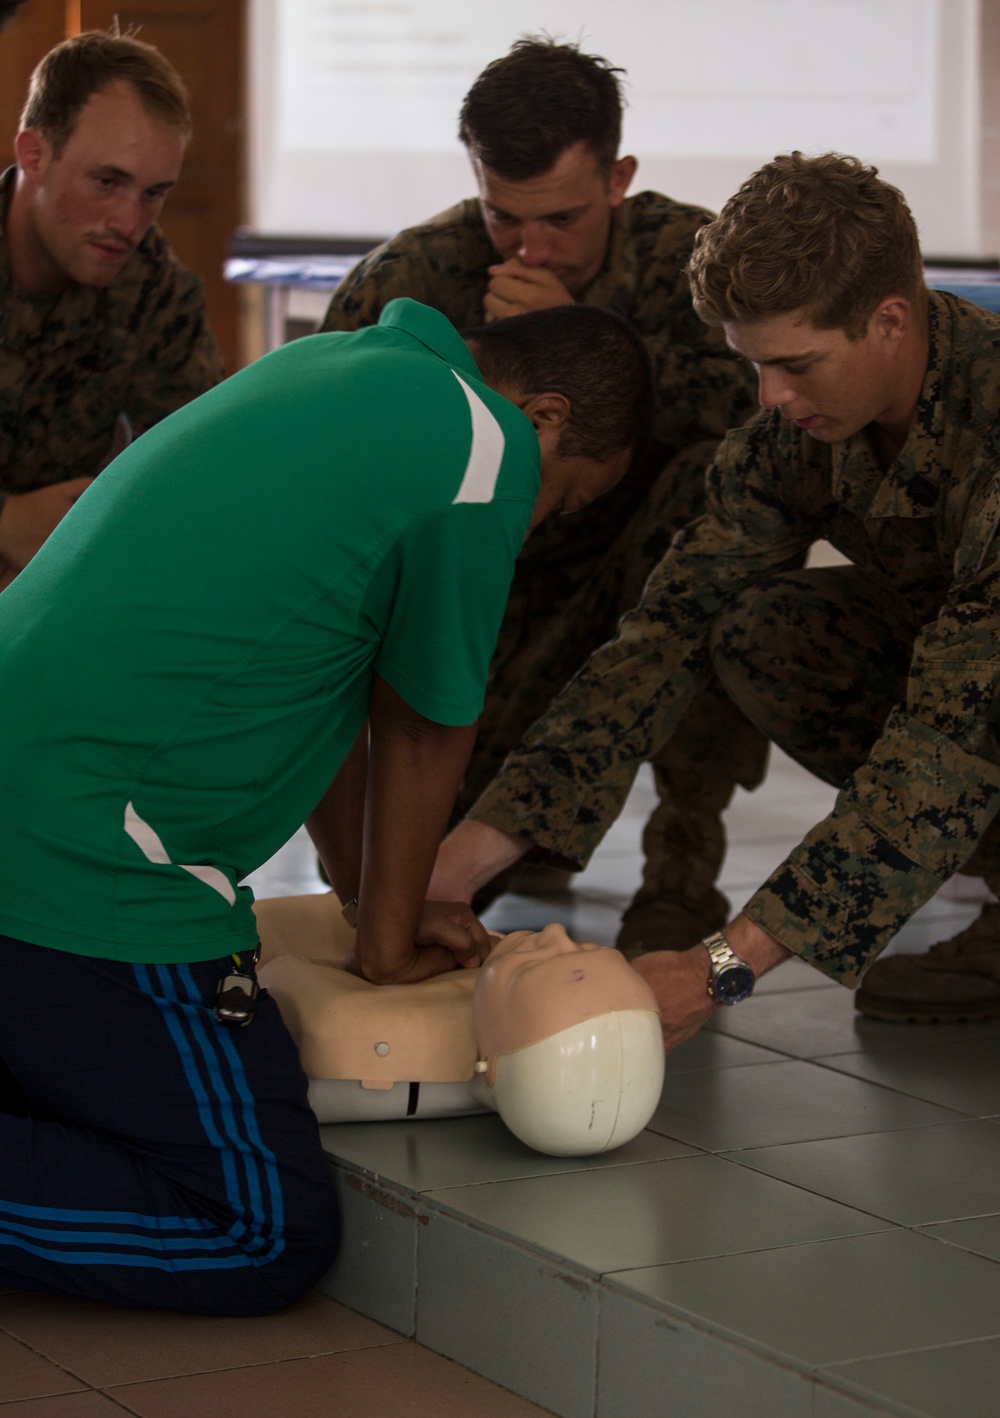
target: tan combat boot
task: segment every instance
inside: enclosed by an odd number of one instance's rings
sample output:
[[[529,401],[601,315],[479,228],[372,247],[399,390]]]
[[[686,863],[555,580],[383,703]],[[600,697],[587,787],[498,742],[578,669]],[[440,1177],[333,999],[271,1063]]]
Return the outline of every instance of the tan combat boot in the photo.
[[[926,953],[893,955],[875,961],[865,973],[855,998],[856,1006],[865,1016],[892,1021],[933,1022],[959,1022],[1000,1018],[1000,904],[986,904],[976,920],[953,937],[934,945]]]

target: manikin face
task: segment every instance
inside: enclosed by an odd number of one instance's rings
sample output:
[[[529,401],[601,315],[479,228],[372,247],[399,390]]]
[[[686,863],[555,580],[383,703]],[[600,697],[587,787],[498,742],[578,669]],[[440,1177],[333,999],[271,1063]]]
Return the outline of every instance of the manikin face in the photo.
[[[909,313],[906,301],[890,300],[881,302],[860,339],[849,340],[843,330],[817,330],[803,310],[756,323],[728,322],[723,326],[728,344],[755,365],[758,374],[760,403],[764,409],[779,409],[782,418],[789,420],[824,444],[847,439],[872,423],[890,426],[908,402],[908,387],[900,358],[899,306]]]
[[[45,137],[32,131],[18,135],[19,182],[27,186],[30,253],[38,293],[58,291],[71,281],[100,288],[112,282],[157,217],[167,194],[177,181],[185,148],[183,134],[147,114],[131,84],[118,80],[91,96],[58,157]]]
[[[581,142],[566,148],[549,171],[537,177],[518,180],[505,179],[483,165],[473,150],[471,157],[487,232],[502,261],[517,257],[525,266],[550,268],[572,295],[577,295],[596,277],[605,257],[613,209],[621,204],[636,168],[633,157],[620,158],[608,169],[602,168],[588,146]]]
[[[657,1009],[647,985],[618,951],[596,945],[571,941],[562,925],[552,924],[537,932],[516,932],[501,939],[481,969],[474,996],[476,1032],[481,1054],[488,1060],[523,1049],[579,1023],[613,1011]]]

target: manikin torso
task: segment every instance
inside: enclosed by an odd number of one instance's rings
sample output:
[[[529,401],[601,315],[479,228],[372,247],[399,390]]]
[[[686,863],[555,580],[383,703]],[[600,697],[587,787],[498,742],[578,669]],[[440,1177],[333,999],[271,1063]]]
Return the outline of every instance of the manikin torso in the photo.
[[[415,985],[375,986],[347,972],[345,962],[354,938],[332,894],[262,900],[255,904],[262,946],[259,982],[275,997],[310,1081],[309,1100],[321,1122],[437,1117],[496,1110],[519,1137],[543,1152],[586,1154],[621,1145],[645,1126],[659,1099],[663,1073],[663,1049],[655,1003],[647,986],[616,951],[572,942],[560,926],[502,937],[482,969],[458,970]]]

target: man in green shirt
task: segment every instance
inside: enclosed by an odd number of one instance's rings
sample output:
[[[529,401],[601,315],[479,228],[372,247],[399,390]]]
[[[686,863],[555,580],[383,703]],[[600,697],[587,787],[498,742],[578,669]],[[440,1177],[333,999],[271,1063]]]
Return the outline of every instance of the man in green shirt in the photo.
[[[709,512],[678,539],[651,578],[641,604],[531,731],[442,850],[435,888],[459,899],[534,844],[558,860],[581,865],[617,815],[642,757],[671,735],[710,665],[748,717],[798,761],[841,790],[835,808],[768,879],[721,935],[676,956],[654,951],[635,962],[659,995],[667,1047],[683,1042],[724,1002],[719,980],[727,973],[748,993],[754,977],[795,954],[858,993],[859,1007],[886,1018],[955,1019],[1000,1016],[998,907],[989,907],[975,927],[924,955],[873,959],[944,880],[967,864],[1000,890],[1000,736],[996,730],[1000,676],[1000,316],[925,287],[916,229],[902,195],[854,158],[782,156],[752,176],[699,238],[690,271],[696,306],[758,369],[762,410],[746,428],[729,434],[709,475]],[[809,545],[824,537],[846,555],[849,566],[802,571]]]
[[[480,74],[463,102],[459,134],[468,151],[478,196],[392,238],[361,261],[334,293],[325,321],[326,329],[354,329],[374,322],[388,299],[407,294],[440,310],[459,328],[534,310],[579,304],[611,309],[639,332],[653,361],[659,398],[653,438],[644,457],[599,508],[536,529],[520,555],[490,675],[477,741],[458,806],[469,807],[528,727],[640,597],[644,583],[676,532],[705,509],[705,472],[723,435],[753,412],[752,375],[748,364],[694,314],[685,270],[696,235],[712,215],[652,190],[626,195],[637,170],[636,158],[619,153],[623,104],[617,69],[600,57],[539,37],[521,40]],[[737,783],[753,788],[762,776],[767,746],[715,685],[708,685],[680,731],[653,761],[660,803],[645,831],[645,879],[622,924],[621,946],[686,946],[725,921],[727,903],[713,885],[726,848],[721,814]]]
[[[140,1302],[248,1314],[286,1302],[315,1280],[331,1256],[333,1207],[294,1052],[266,996],[248,1028],[230,1035],[222,1015],[253,995],[254,916],[244,878],[307,820],[340,899],[358,902],[354,968],[372,981],[409,982],[480,958],[489,938],[465,905],[425,904],[427,880],[467,760],[516,555],[530,526],[552,511],[572,512],[615,485],[649,428],[653,399],[646,351],[628,325],[603,311],[550,311],[473,332],[468,346],[439,312],[400,299],[372,329],[317,336],[276,351],[158,425],[116,460],[0,600],[0,960],[0,1281]],[[49,1222],[64,1234],[72,1256],[35,1244]]]

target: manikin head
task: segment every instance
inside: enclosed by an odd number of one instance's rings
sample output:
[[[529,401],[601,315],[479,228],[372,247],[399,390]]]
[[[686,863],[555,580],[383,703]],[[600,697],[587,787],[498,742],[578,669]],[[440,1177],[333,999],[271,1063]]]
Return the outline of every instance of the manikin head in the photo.
[[[485,227],[502,261],[515,257],[526,266],[550,268],[572,295],[577,295],[595,278],[605,259],[613,210],[621,204],[637,168],[635,157],[618,157],[622,115],[621,72],[602,58],[581,53],[578,47],[535,36],[518,40],[508,54],[488,65],[467,94],[461,109],[459,135],[469,153],[477,183]]]
[[[664,1072],[664,1052],[659,1016],[651,990],[616,950],[572,941],[562,926],[553,924],[539,932],[519,931],[502,938],[480,970],[473,996],[473,1019],[480,1059],[477,1064],[491,1090],[494,1106],[512,1132],[533,1149],[556,1155],[583,1155],[607,1151],[631,1139],[648,1123],[660,1097]]]
[[[12,267],[16,282],[31,295],[54,295],[72,282],[99,287],[112,282],[159,214],[164,199],[177,180],[191,127],[186,95],[179,76],[156,49],[133,38],[88,31],[53,48],[34,71],[15,146],[19,175],[7,222]]]
[[[714,220],[698,232],[689,268],[694,308],[704,322],[724,328],[728,344],[758,367],[760,401],[822,442],[842,441],[874,422],[886,429],[906,427],[926,368],[927,299],[916,225],[901,193],[856,159],[831,153],[809,159],[798,152],[778,157],[750,177]]]
[[[649,356],[642,338],[627,322],[608,311],[589,306],[566,305],[515,316],[463,332],[485,382],[520,408],[534,425],[540,444],[542,485],[531,522],[533,528],[552,512],[570,513],[586,506],[613,488],[648,441],[655,411],[656,393]]]
[[[425,1108],[423,1087],[417,1116],[445,1116],[491,1107],[526,1145],[553,1155],[588,1155],[625,1144],[646,1126],[660,1098],[664,1068],[662,1035],[653,992],[617,951],[591,944],[577,945],[559,925],[501,936],[483,968],[451,971],[416,984],[375,986],[343,968],[355,940],[334,893],[258,901],[254,903],[263,951],[260,979],[278,1005],[316,1092],[324,1094],[330,1107],[322,1121],[404,1118],[411,1115],[412,1084],[428,1085],[439,1103]]]

